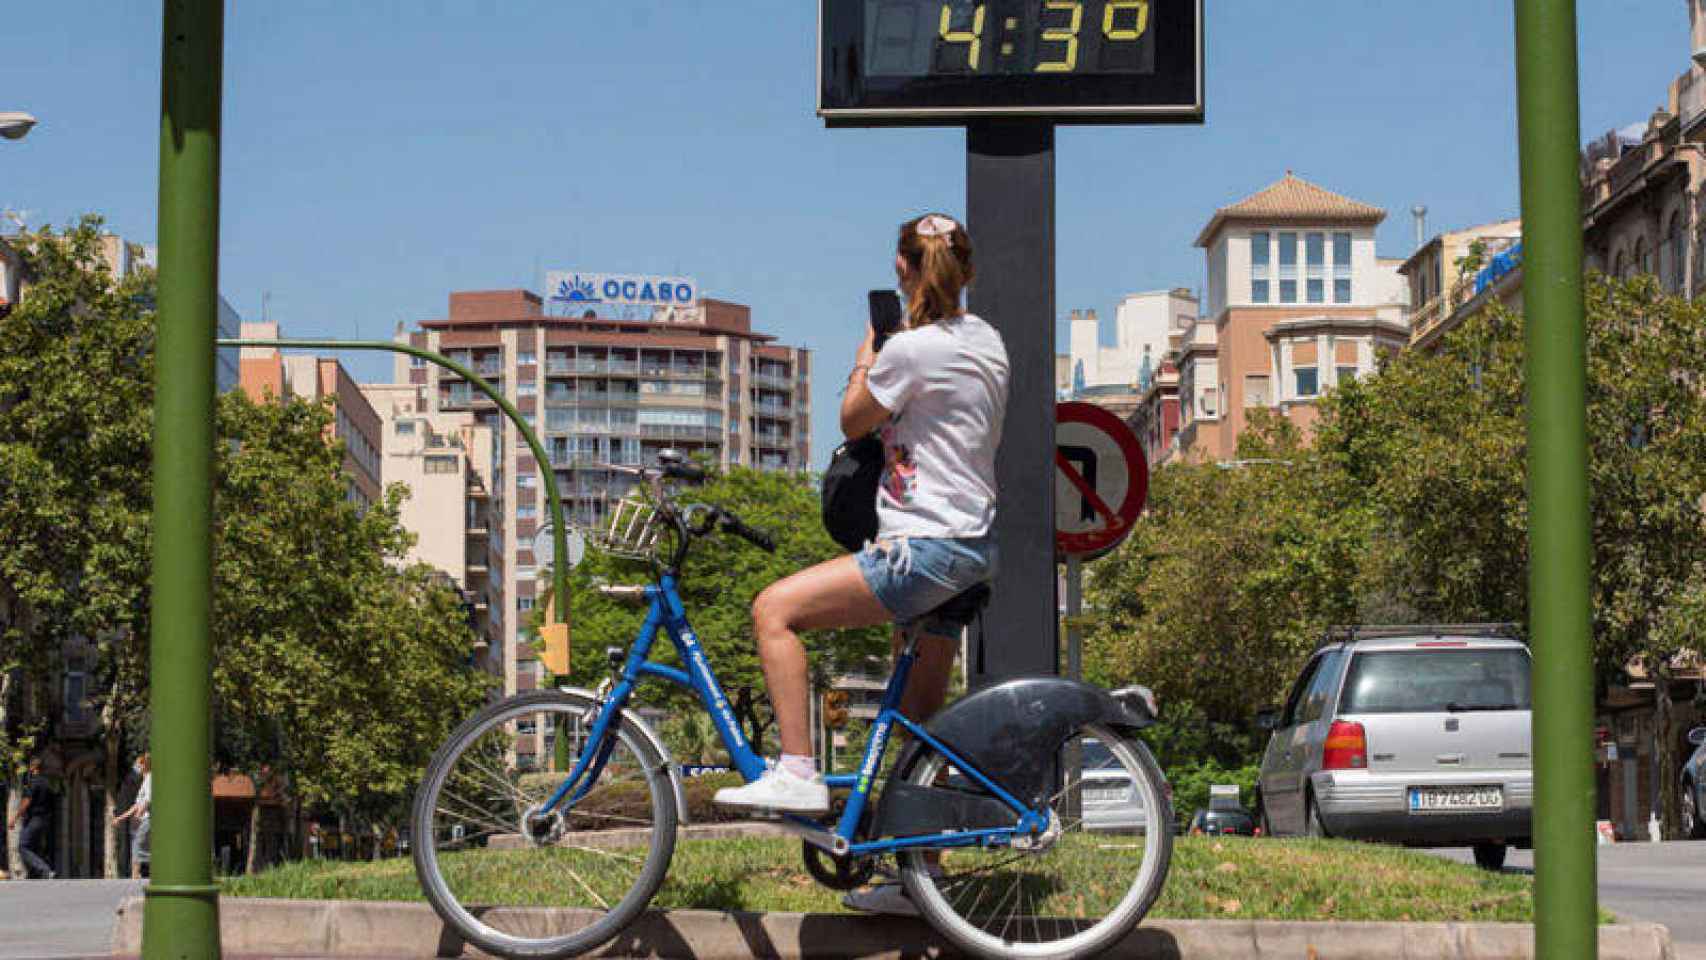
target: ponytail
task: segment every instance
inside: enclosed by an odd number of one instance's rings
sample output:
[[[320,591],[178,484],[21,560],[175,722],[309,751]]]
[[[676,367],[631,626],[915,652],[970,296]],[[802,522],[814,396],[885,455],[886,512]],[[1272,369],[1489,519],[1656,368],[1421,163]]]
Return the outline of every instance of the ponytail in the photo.
[[[929,214],[909,221],[901,226],[897,251],[908,267],[903,283],[907,297],[908,329],[960,315],[960,295],[974,277],[971,242],[963,226],[942,214]]]

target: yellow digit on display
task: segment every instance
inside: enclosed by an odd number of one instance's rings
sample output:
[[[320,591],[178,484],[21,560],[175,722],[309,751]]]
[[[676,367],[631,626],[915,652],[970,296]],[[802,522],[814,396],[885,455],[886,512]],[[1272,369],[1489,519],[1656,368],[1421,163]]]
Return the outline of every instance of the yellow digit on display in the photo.
[[[1140,39],[1147,30],[1150,4],[1149,0],[1109,0],[1105,9],[1103,21],[1103,36],[1110,41],[1134,41]],[[1115,28],[1116,15],[1123,10],[1133,10],[1136,15],[1134,26],[1128,28]]]
[[[1076,66],[1078,47],[1078,34],[1081,27],[1084,3],[1079,0],[1044,0],[1044,16],[1053,11],[1070,11],[1070,22],[1064,27],[1045,27],[1040,35],[1044,42],[1065,42],[1066,48],[1063,60],[1038,62],[1035,72],[1072,72]]]
[[[980,3],[975,7],[971,31],[956,31],[952,29],[952,3],[944,2],[941,8],[939,35],[942,41],[949,43],[969,43],[968,56],[969,69],[975,72],[980,62],[981,38],[985,22],[986,4]]]

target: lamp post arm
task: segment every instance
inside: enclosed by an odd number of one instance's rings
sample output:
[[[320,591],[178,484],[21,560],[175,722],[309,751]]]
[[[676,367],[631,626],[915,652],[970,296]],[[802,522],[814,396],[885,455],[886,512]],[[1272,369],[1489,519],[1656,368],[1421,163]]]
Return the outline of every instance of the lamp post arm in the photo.
[[[536,433],[500,391],[469,368],[435,352],[391,341],[352,341],[309,339],[246,339],[220,338],[216,342],[219,347],[258,347],[380,351],[405,354],[426,360],[463,378],[497,404],[525,440],[541,468],[553,529],[553,555],[552,566],[553,588],[559,600],[555,605],[555,623],[568,624],[567,555],[567,534],[557,482],[548,457]]]

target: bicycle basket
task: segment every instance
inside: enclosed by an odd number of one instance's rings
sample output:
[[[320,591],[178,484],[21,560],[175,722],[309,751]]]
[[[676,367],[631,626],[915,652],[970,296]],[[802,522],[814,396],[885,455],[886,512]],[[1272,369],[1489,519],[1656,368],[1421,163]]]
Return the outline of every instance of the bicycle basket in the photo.
[[[653,560],[667,526],[661,519],[653,505],[637,497],[627,496],[617,501],[612,507],[607,522],[586,532],[589,545],[614,556],[638,560]]]

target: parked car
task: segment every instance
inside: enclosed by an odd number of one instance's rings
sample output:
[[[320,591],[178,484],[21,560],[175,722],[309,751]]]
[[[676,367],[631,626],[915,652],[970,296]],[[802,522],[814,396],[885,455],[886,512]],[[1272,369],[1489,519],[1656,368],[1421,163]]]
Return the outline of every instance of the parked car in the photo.
[[[1241,808],[1234,810],[1218,810],[1199,808],[1192,817],[1188,829],[1190,835],[1207,835],[1211,836],[1226,835],[1255,836],[1257,827],[1255,818],[1248,810]]]
[[[1688,742],[1697,748],[1685,764],[1682,773],[1681,807],[1682,823],[1686,836],[1695,839],[1706,837],[1706,726],[1693,728],[1687,735]]]
[[[1473,845],[1476,862],[1488,870],[1501,868],[1508,847],[1530,845],[1533,791],[1530,737],[1530,653],[1511,628],[1497,625],[1334,628],[1303,668],[1282,707],[1260,711],[1257,724],[1272,731],[1259,774],[1257,806],[1264,833],[1339,837],[1432,847]]]
[[[1140,833],[1149,823],[1148,812],[1137,795],[1130,776],[1105,745],[1093,737],[1082,740],[1081,770],[1083,783],[1082,802],[1083,827],[1087,831],[1121,832]]]

